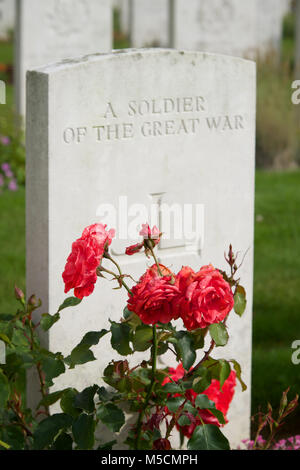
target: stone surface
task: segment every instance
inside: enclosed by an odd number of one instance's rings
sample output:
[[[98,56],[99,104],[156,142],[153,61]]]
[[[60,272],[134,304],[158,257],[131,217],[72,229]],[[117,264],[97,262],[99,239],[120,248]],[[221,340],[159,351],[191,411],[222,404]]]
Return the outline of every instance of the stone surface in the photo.
[[[131,42],[131,47],[143,47],[162,46],[164,47],[169,46],[169,0],[131,0],[132,4]]]
[[[205,235],[200,246],[186,247],[186,241],[163,244],[158,254],[161,262],[177,271],[184,265],[190,265],[197,271],[201,265],[211,263],[220,268],[226,268],[223,254],[230,244],[242,254],[249,250],[240,271],[241,280],[247,291],[248,301],[247,311],[241,319],[232,312],[228,322],[231,337],[226,349],[219,352],[222,357],[235,358],[241,363],[248,391],[242,393],[239,384],[229,415],[230,422],[225,430],[233,446],[249,436],[250,414],[253,240],[255,123],[255,63],[241,59],[210,54],[159,49],[144,49],[97,55],[41,68],[28,73],[27,92],[28,103],[27,114],[27,294],[34,292],[43,299],[43,311],[54,313],[65,297],[62,273],[73,241],[80,236],[84,227],[99,221],[99,206],[107,203],[119,207],[119,196],[128,197],[128,205],[144,204],[148,209],[152,200],[161,194],[165,201],[180,204],[205,204]],[[42,340],[53,350],[68,354],[86,332],[108,327],[108,319],[119,320],[127,297],[126,292],[112,290],[113,284],[102,279],[97,282],[95,292],[78,306],[63,312],[62,318]],[[78,390],[99,380],[103,367],[113,358],[117,358],[105,336],[94,352],[100,360],[74,369],[57,379],[55,388],[75,384]],[[123,270],[137,278],[145,271],[145,259],[142,254],[127,258],[120,249],[130,243],[118,240],[111,246]],[[169,356],[164,357],[159,366],[174,365]],[[123,208],[119,216],[126,222],[126,213]],[[34,392],[32,388],[28,396],[33,400]],[[132,212],[128,222],[135,218]]]
[[[271,51],[279,52],[282,33],[282,21],[288,7],[287,1],[277,0],[249,0],[245,3],[238,0],[188,0],[174,0],[174,6],[173,25],[174,33],[172,46],[178,49],[195,50],[220,53],[245,57],[254,57],[258,54],[264,55]]]
[[[15,13],[15,0],[0,0],[0,39],[6,39],[8,35],[8,33],[14,29]]]
[[[25,115],[25,80],[26,70],[64,59],[93,53],[110,51],[112,47],[112,29],[111,6],[110,0],[61,0],[49,0],[45,1],[35,0],[17,0],[17,19],[15,67],[16,73],[15,87],[17,111],[21,114]]]

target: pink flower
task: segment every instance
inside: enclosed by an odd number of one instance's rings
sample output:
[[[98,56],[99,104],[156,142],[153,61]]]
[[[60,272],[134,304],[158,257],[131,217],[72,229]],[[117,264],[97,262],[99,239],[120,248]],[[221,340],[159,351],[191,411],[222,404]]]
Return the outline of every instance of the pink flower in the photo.
[[[10,164],[8,163],[3,163],[1,166],[2,170],[6,173],[6,172],[11,170]]]
[[[150,239],[154,241],[156,246],[159,243],[160,239],[160,233],[159,229],[155,226],[153,226],[152,231],[149,225],[149,224],[142,224],[142,228],[139,233],[144,239]]]
[[[106,231],[106,225],[100,224],[94,224],[84,229],[81,238],[77,239],[72,245],[72,250],[69,256],[62,276],[65,284],[65,294],[74,287],[74,295],[81,299],[85,296],[89,296],[93,292],[97,277],[97,268],[101,263],[104,252],[111,243],[112,239],[115,235],[115,230],[113,229]]]
[[[138,252],[144,247],[145,247],[145,251],[147,255],[149,249],[149,245],[148,247],[146,243],[145,245],[145,240],[149,240],[152,242],[152,246],[153,248],[160,242],[160,238],[161,234],[159,230],[156,226],[153,226],[152,231],[151,229],[149,225],[150,224],[142,224],[142,228],[139,233],[143,238],[143,241],[139,243],[130,246],[126,248],[125,253],[130,256]]]
[[[6,136],[1,136],[0,138],[0,142],[4,145],[6,146],[10,144],[10,138]]]
[[[8,185],[8,189],[12,191],[17,191],[18,187],[18,186],[15,180],[11,180]]]

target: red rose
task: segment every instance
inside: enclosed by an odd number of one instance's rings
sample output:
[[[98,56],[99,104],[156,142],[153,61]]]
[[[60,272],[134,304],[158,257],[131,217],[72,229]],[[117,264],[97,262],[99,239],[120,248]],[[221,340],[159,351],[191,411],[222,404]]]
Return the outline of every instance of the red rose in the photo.
[[[229,284],[225,281],[220,272],[211,265],[202,267],[196,274],[190,267],[183,267],[176,277],[176,285],[180,292],[180,296],[176,300],[174,307],[176,314],[182,318],[185,326],[188,330],[192,330],[200,328],[204,328],[214,323],[218,323],[224,320],[234,306],[234,298]]]
[[[116,232],[112,229],[106,232],[106,225],[100,224],[94,224],[84,229],[81,238],[77,239],[72,245],[72,250],[69,256],[62,276],[65,284],[65,294],[74,287],[74,295],[81,299],[85,296],[89,296],[93,292],[97,277],[96,269],[100,264],[105,250],[110,244]]]
[[[129,295],[127,308],[139,316],[143,323],[152,325],[158,322],[167,323],[175,318],[173,312],[172,305],[172,301],[178,294],[178,288],[174,285],[172,273],[165,267],[161,265],[160,266],[163,276],[159,276],[156,265],[153,265],[140,279],[138,283],[131,290],[133,295]]]
[[[219,380],[213,379],[210,385],[202,394],[205,394],[209,399],[215,403],[216,408],[223,413],[226,422],[228,422],[227,417],[226,417],[229,407],[234,395],[236,383],[236,373],[232,371],[224,383],[221,391]],[[208,410],[199,409],[197,417],[189,413],[184,413],[190,419],[190,424],[185,426],[180,426],[176,424],[177,429],[181,431],[186,437],[190,438],[192,435],[196,427],[200,425],[204,422],[204,424],[212,424],[220,427],[221,426],[217,418]],[[178,382],[184,375],[185,372],[181,362],[176,369],[170,368],[169,367],[170,377],[163,380],[162,386],[172,381]],[[188,389],[185,393],[185,397],[194,407],[196,398],[199,395],[192,389]],[[181,396],[180,394],[176,394],[173,396]]]

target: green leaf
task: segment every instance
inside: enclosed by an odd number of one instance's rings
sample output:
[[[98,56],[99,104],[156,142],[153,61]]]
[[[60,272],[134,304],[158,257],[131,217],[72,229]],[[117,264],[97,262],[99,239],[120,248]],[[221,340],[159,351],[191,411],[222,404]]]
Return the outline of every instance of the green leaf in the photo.
[[[219,423],[225,425],[226,423],[225,417],[224,416],[222,412],[217,409],[210,409],[210,412],[218,419]]]
[[[125,356],[132,353],[132,351],[129,345],[130,335],[131,330],[129,326],[125,323],[119,323],[111,322],[111,344],[113,348],[121,355]]]
[[[93,415],[88,415],[83,413],[73,422],[72,429],[74,440],[80,450],[89,450],[93,448],[94,442],[95,423],[94,420]]]
[[[39,423],[34,433],[34,449],[41,450],[51,445],[53,441],[60,431],[68,429],[72,423],[72,418],[66,414],[60,413],[62,414],[55,414],[47,418]]]
[[[99,388],[98,389],[97,394],[98,394],[100,401],[105,402],[112,401],[117,395],[118,394],[114,391],[108,390],[104,387],[103,386]]]
[[[98,389],[98,385],[94,385],[89,387],[88,387],[81,392],[76,395],[74,401],[74,406],[88,412],[88,413],[92,413],[94,411],[95,407],[94,401],[94,397]]]
[[[73,442],[72,437],[68,434],[64,432],[62,432],[56,439],[52,447],[53,450],[72,450],[73,446]]]
[[[230,450],[229,442],[220,430],[218,426],[216,426],[209,424],[204,424],[206,425],[201,425],[196,428],[191,438],[188,442],[188,450]]]
[[[7,344],[11,344],[11,342],[7,335],[3,333],[0,333],[0,340],[1,340]]]
[[[67,389],[65,389],[63,390],[51,393],[45,396],[40,402],[38,406],[38,408],[42,406],[50,406],[58,401],[63,395]]]
[[[118,432],[125,423],[125,416],[123,411],[114,404],[101,404],[97,410],[97,416],[101,421],[103,423],[113,432]]]
[[[9,398],[10,390],[9,383],[8,379],[1,369],[0,370],[0,409],[6,407],[7,402]]]
[[[76,389],[72,388],[65,390],[60,402],[60,406],[63,412],[73,417],[73,418],[77,418],[80,413],[80,410],[75,407],[74,402],[76,396],[77,396],[78,392]]]
[[[89,348],[88,345],[82,344],[80,344],[74,348],[71,353],[71,355],[65,358],[65,362],[72,370],[76,365],[83,364],[84,364],[88,362],[95,361],[96,359],[93,353]]]
[[[127,305],[123,310],[123,318],[126,320],[131,316],[133,312],[129,311],[129,308],[128,310]]]
[[[133,347],[135,351],[146,351],[147,349],[151,347],[153,336],[153,331],[151,327],[147,325],[141,325],[137,327],[132,341]]]
[[[176,343],[175,344],[176,353],[177,352],[182,360],[182,364],[185,370],[189,370],[194,363],[196,358],[196,353],[194,349],[193,340],[192,336],[188,333],[184,331],[180,331],[175,334]]]
[[[45,314],[42,314],[41,322],[41,326],[44,331],[48,331],[60,318],[59,312],[54,315],[53,316],[47,313],[43,313]]]
[[[192,332],[193,342],[195,350],[201,349],[205,346],[204,345],[205,336],[207,332],[207,328],[205,329],[198,329]]]
[[[204,409],[208,410],[217,418],[221,425],[222,424],[226,424],[226,422],[223,413],[217,409],[216,410],[215,404],[213,401],[209,400],[207,396],[203,394],[201,394],[196,397],[195,404],[195,406],[200,409]]]
[[[229,338],[226,327],[223,323],[219,323],[217,324],[213,324],[209,326],[209,328],[210,334],[216,345],[217,346],[225,346],[227,343]]]
[[[172,383],[168,383],[163,386],[162,391],[165,393],[173,393],[171,394],[179,393],[183,393],[182,387],[180,385],[170,382]]]
[[[228,362],[225,360],[220,360],[220,387],[222,390],[223,385],[229,376],[231,372],[231,368],[229,362]]]
[[[63,303],[60,306],[57,313],[61,311],[66,308],[76,306],[80,303],[81,303],[82,299],[80,299],[76,297],[70,297],[66,299],[65,299]]]
[[[46,386],[51,386],[53,385],[53,381],[52,379],[57,377],[65,372],[65,367],[64,363],[61,358],[57,356],[53,356],[49,355],[50,356],[45,356],[42,360],[42,365],[43,371],[45,374],[45,382]]]
[[[184,402],[185,400],[185,398],[181,396],[177,397],[173,397],[168,399],[166,405],[170,412],[175,413]]]
[[[247,386],[243,381],[241,377],[241,374],[242,372],[240,364],[236,361],[236,360],[232,359],[229,361],[232,362],[234,367],[234,369],[236,373],[237,378],[241,384],[242,390],[243,391],[247,390]]]
[[[105,329],[100,330],[102,331],[91,331],[85,334],[80,343],[78,344],[81,345],[85,345],[89,347],[93,346],[98,344],[101,338],[106,335],[109,331]]]
[[[200,409],[211,409],[215,408],[215,403],[208,398],[205,394],[201,394],[197,396],[195,402],[195,406]]]
[[[179,421],[177,421],[180,426],[189,426],[191,424],[191,420],[190,419],[187,415],[183,414],[182,414],[178,420]]]
[[[246,294],[245,289],[241,286],[237,286],[234,296],[234,310],[237,315],[242,316],[245,311],[247,303],[246,298]]]

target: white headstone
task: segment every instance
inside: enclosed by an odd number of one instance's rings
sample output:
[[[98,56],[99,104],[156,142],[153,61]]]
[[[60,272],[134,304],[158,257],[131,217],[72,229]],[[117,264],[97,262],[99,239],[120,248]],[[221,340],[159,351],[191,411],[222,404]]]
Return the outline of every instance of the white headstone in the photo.
[[[175,0],[174,17],[174,42],[173,47],[181,49],[196,50],[242,56],[252,56],[256,48],[256,32],[255,28],[256,20],[256,0],[249,0],[245,1],[235,0],[189,0],[188,2],[184,0]]]
[[[249,0],[245,1],[235,0],[186,0],[172,0],[174,5],[173,22],[173,41],[172,46],[178,49],[198,50],[210,52],[214,52],[245,57],[254,57],[258,54],[264,55],[271,51],[279,52],[282,35],[282,22],[287,9],[287,4],[281,0]]]
[[[15,13],[15,0],[0,0],[0,39],[5,39],[8,37],[8,33],[14,29]]]
[[[255,63],[241,59],[210,54],[158,49],[143,49],[100,55],[41,68],[28,74],[27,101],[27,293],[34,292],[43,299],[43,311],[54,313],[64,297],[64,285],[61,277],[72,242],[80,236],[84,227],[101,220],[96,215],[100,205],[107,204],[120,207],[120,197],[127,198],[128,210],[134,204],[144,204],[148,209],[158,193],[163,195],[163,200],[172,204],[205,204],[205,236],[201,247],[185,247],[186,241],[163,244],[158,253],[161,262],[178,272],[182,265],[190,265],[197,271],[201,265],[210,263],[220,268],[226,268],[223,254],[230,244],[241,253],[249,251],[239,273],[248,296],[247,311],[241,319],[232,312],[229,319],[230,343],[218,355],[237,359],[242,365],[244,378],[249,387],[243,394],[238,384],[229,415],[229,423],[225,430],[233,446],[249,436],[250,408],[253,242],[255,121]],[[112,290],[113,284],[100,278],[93,294],[76,307],[65,312],[45,340],[52,350],[68,354],[87,331],[109,327],[108,319],[120,320],[127,297],[126,292]],[[100,360],[75,368],[57,379],[55,388],[73,385],[80,389],[98,380],[104,365],[116,357],[106,336],[95,350],[95,356]],[[144,255],[125,256],[120,248],[129,244],[117,240],[111,247],[124,273],[130,273],[136,280],[145,270]],[[119,214],[123,222],[116,227],[118,232],[134,219],[133,213],[128,217],[123,205]],[[175,365],[168,356],[159,366]]]
[[[17,0],[17,15],[16,48],[15,67],[16,71],[15,88],[17,110],[21,115],[25,115],[25,78],[27,70],[64,59],[93,53],[110,51],[112,47],[112,21],[110,0],[49,0],[45,1],[37,0]]]
[[[258,42],[257,49],[260,54],[263,55],[274,52],[276,53],[280,52],[281,46],[283,26],[283,19],[285,15],[284,2],[281,0],[268,0],[260,1],[258,0],[257,10],[258,26],[257,40]]]
[[[169,46],[169,0],[131,0],[132,4],[131,43],[131,47],[136,47],[138,48],[143,47],[162,46],[164,47]]]

